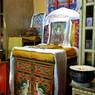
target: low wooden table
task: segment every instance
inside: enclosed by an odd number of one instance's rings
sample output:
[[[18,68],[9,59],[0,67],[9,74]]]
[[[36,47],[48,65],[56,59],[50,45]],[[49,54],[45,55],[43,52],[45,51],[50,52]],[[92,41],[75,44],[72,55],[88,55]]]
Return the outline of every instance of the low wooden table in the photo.
[[[93,87],[93,86],[88,88],[86,87],[78,86],[72,85],[72,95],[95,95],[95,87]]]

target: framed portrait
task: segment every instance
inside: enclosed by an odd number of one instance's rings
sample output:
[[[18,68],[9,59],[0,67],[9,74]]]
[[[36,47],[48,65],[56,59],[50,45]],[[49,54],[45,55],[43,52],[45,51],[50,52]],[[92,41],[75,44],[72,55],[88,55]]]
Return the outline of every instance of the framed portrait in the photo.
[[[54,22],[52,23],[51,24],[51,29],[50,36],[49,43],[54,44],[62,44],[64,40],[64,36],[65,32],[64,34],[66,27],[66,22]]]

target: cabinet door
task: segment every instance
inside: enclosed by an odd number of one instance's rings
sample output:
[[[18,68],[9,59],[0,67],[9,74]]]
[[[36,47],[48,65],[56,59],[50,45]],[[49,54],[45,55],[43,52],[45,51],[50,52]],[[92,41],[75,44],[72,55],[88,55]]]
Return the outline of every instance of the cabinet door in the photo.
[[[41,77],[38,76],[34,76],[34,85],[33,83],[34,91],[34,95],[53,95],[53,78],[52,80]]]
[[[33,92],[33,80],[32,75],[22,72],[16,71],[15,74],[15,86],[14,84],[15,90],[15,95],[31,95]]]
[[[28,61],[29,60],[17,59],[15,57],[15,81],[14,79],[15,83],[15,86],[14,84],[15,90],[15,95],[28,95],[29,93],[29,95],[33,94],[33,66],[32,62]]]

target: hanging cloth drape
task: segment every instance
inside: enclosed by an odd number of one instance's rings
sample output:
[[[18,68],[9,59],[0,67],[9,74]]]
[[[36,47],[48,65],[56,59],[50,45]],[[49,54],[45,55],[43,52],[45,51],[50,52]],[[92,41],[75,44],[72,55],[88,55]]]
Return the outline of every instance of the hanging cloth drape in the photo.
[[[47,4],[48,8],[48,13],[49,13],[54,10],[59,8],[63,7],[71,9],[78,10],[79,6],[79,4],[80,0],[48,0],[48,6]]]

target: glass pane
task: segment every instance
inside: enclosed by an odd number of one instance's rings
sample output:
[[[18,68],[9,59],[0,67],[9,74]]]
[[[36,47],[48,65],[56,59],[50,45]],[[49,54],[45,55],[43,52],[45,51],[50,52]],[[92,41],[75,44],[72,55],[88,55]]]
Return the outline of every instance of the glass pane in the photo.
[[[87,6],[86,9],[86,26],[93,26],[93,10],[94,6],[92,4],[91,6]]]
[[[92,65],[92,53],[85,53],[85,65]]]
[[[85,36],[85,48],[87,49],[91,49],[92,47],[92,39],[93,31],[91,30],[86,30],[85,33],[86,31]]]

